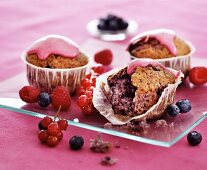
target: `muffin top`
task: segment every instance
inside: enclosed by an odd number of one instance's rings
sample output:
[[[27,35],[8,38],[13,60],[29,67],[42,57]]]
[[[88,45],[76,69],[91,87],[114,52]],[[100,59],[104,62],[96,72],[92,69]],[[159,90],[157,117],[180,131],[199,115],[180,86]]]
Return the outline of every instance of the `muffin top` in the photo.
[[[38,58],[42,60],[44,60],[46,59],[52,54],[63,56],[69,58],[74,58],[78,56],[80,52],[78,46],[71,40],[63,36],[59,35],[48,35],[37,40],[27,49],[27,53],[28,55],[33,54],[37,54]]]
[[[133,38],[128,48],[129,53],[133,56],[139,58],[147,58],[158,59],[174,57],[179,56],[186,55],[190,53],[190,49],[188,45],[181,39],[177,37],[174,31],[165,29],[157,29],[159,30],[154,30],[145,32]]]
[[[86,65],[88,62],[88,58],[82,53],[80,51],[77,45],[71,40],[63,36],[57,35],[48,35],[35,41],[27,50],[26,55],[26,61],[36,66],[46,68],[61,68],[59,69],[71,68],[80,67]]]

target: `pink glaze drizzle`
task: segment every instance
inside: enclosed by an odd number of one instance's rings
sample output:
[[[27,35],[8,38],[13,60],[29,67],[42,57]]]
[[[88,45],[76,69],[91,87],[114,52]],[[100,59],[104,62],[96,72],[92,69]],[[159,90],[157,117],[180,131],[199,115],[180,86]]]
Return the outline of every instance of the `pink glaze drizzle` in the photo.
[[[156,61],[152,59],[134,59],[136,60],[131,60],[133,61],[129,62],[127,69],[127,74],[131,75],[136,69],[138,67],[145,67],[149,65],[154,66],[154,67],[158,66],[162,68],[172,74],[176,76],[176,77],[179,75],[176,75],[171,71],[165,67],[157,61]]]
[[[78,46],[71,40],[63,36],[57,35],[50,35],[39,39],[33,43],[29,49],[27,50],[27,54],[32,54],[36,53],[37,54],[39,59],[43,60],[47,59],[47,58],[50,54],[54,54],[59,55],[66,57],[73,58],[77,57],[77,56],[80,52]]]
[[[147,41],[149,37],[153,37],[157,39],[160,43],[166,46],[172,54],[176,56],[177,54],[177,52],[175,44],[174,45],[174,40],[176,36],[174,31],[166,29],[158,29],[156,30],[148,31],[141,34],[132,39],[132,44],[134,44],[141,40],[141,39],[146,38],[146,42]]]

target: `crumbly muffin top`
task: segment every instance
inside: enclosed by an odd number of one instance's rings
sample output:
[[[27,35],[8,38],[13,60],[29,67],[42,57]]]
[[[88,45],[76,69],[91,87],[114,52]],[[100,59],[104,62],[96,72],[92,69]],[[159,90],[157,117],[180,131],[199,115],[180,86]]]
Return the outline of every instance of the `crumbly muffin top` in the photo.
[[[43,60],[39,59],[37,55],[38,54],[31,54],[26,56],[26,61],[36,66],[44,68],[62,69],[73,68],[80,67],[86,65],[88,62],[88,60],[86,56],[82,53],[77,57],[73,58],[69,58],[58,55],[51,54],[47,59]]]
[[[131,79],[133,86],[137,87],[137,89],[135,93],[135,96],[133,100],[135,104],[135,106],[134,110],[137,114],[141,114],[145,112],[157,102],[161,94],[165,87],[169,84],[173,84],[175,81],[175,76],[169,72],[158,66],[157,67],[153,67],[149,65],[146,67],[137,67],[136,71],[132,74]]]
[[[169,50],[166,46],[160,43],[156,38],[152,37],[150,37],[147,42],[144,38],[136,43],[129,46],[129,51],[131,54],[132,55],[138,58],[146,58],[159,59],[166,58],[175,57]],[[176,37],[174,40],[174,43],[177,50],[177,56],[179,56],[186,55],[190,53],[190,49],[188,45],[182,40],[180,38]]]
[[[157,89],[162,87],[166,87],[169,84],[173,84],[175,81],[175,76],[166,70],[158,66],[157,67],[153,67],[149,65],[146,67],[137,67],[136,71],[132,74],[131,78],[133,86],[137,87],[138,90],[144,92],[153,91]]]

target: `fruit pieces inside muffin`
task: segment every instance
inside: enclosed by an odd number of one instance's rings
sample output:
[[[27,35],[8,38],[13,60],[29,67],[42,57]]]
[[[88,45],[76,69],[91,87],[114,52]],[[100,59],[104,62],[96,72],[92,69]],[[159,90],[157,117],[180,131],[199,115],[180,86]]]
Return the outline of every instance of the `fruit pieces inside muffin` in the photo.
[[[155,30],[143,33],[134,38],[128,48],[129,53],[133,56],[139,58],[147,58],[158,59],[167,58],[186,55],[190,53],[190,49],[188,45],[181,39],[177,37],[175,33],[173,31],[164,29],[159,29],[161,30]]]
[[[80,53],[77,57],[73,58],[68,58],[60,55],[50,54],[48,58],[43,60],[38,58],[38,55],[36,54],[31,54],[27,55],[26,59],[27,61],[28,62],[36,66],[46,68],[61,68],[59,69],[73,68],[80,67],[86,65],[88,62],[88,60],[84,54]]]
[[[132,117],[143,114],[148,110],[155,104],[156,104],[162,92],[167,85],[175,83],[175,79],[176,79],[175,75],[162,67],[158,65],[156,66],[150,64],[145,67],[138,66],[132,74],[128,74],[127,67],[124,68],[114,75],[107,77],[108,84],[111,91],[111,95],[109,99],[115,114],[119,114]]]

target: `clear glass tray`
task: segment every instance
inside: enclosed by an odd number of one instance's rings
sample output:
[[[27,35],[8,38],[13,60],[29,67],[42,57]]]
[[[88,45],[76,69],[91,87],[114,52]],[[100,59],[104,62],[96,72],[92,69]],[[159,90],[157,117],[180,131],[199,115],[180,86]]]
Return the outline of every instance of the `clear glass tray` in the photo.
[[[174,118],[166,116],[162,118],[167,122],[168,126],[164,126],[158,127],[155,125],[155,121],[150,122],[150,127],[147,131],[143,132],[135,133],[131,133],[131,134],[126,131],[120,130],[115,129],[115,130],[104,129],[104,124],[107,123],[107,120],[99,114],[95,113],[91,116],[84,116],[79,109],[76,104],[76,96],[72,97],[72,104],[70,110],[66,112],[62,112],[60,116],[67,119],[70,125],[76,126],[82,128],[100,132],[125,138],[137,141],[160,146],[169,147],[175,143],[179,140],[197,125],[203,120],[207,117],[206,99],[207,97],[207,86],[196,87],[190,86],[189,82],[179,87],[177,91],[175,100],[184,99],[184,98],[189,99],[192,103],[192,110],[188,113],[180,115]],[[55,112],[51,106],[47,108],[42,108],[36,104],[27,104],[20,100],[18,96],[18,92],[20,88],[27,84],[26,73],[23,73],[15,76],[1,83],[0,84],[0,92],[1,96],[0,101],[0,108],[2,108],[21,113],[42,118],[46,115],[54,116]]]

